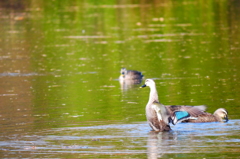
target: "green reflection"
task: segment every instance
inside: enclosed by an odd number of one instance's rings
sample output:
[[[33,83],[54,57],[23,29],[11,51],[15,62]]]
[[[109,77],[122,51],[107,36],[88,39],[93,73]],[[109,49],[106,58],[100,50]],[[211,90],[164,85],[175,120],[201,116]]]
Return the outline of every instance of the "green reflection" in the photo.
[[[217,1],[211,0],[206,2],[198,1],[150,1],[146,2],[106,1],[33,1],[29,1],[19,5],[24,7],[17,8],[9,6],[7,2],[0,3],[6,16],[10,11],[13,18],[9,16],[2,24],[4,39],[0,44],[3,48],[3,52],[20,53],[9,49],[18,47],[19,42],[9,43],[9,39],[13,41],[22,40],[23,56],[29,57],[26,72],[34,72],[40,74],[32,79],[33,95],[33,106],[34,114],[45,117],[36,117],[37,124],[42,122],[44,128],[48,122],[47,127],[67,126],[69,123],[81,125],[82,121],[118,121],[122,122],[145,121],[144,108],[148,98],[149,90],[130,89],[126,91],[121,91],[120,86],[117,80],[120,68],[125,67],[142,71],[146,78],[155,78],[158,85],[160,100],[165,104],[187,104],[196,105],[205,104],[209,106],[209,112],[213,112],[216,108],[223,107],[229,110],[231,119],[238,118],[239,92],[239,60],[238,55],[239,35],[239,21],[236,1]],[[4,67],[2,72],[15,72],[9,67]],[[18,67],[23,70],[24,63],[19,62]],[[20,34],[12,34],[17,30]],[[17,35],[9,38],[9,35]]]

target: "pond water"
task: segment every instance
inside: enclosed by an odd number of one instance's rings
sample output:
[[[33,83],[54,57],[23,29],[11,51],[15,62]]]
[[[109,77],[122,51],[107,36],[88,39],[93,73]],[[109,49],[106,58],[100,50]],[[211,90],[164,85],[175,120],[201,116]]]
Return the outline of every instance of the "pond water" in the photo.
[[[206,2],[186,0],[178,1],[124,1],[66,1],[39,1],[28,0],[24,2],[12,3],[8,1],[0,3],[0,62],[0,126],[0,158],[7,158],[101,158],[182,158],[191,157],[206,158],[221,157],[238,158],[240,150],[240,98],[240,58],[239,54],[240,48],[240,3],[236,0],[226,0],[218,1],[210,0]],[[141,71],[145,78],[153,78],[156,83],[160,100],[163,104],[200,105],[208,105],[208,112],[212,113],[218,108],[226,108],[229,113],[229,123],[183,123],[173,126],[171,132],[154,133],[146,123],[145,108],[149,94],[149,88],[139,89],[140,84],[121,84],[118,79],[122,67]]]

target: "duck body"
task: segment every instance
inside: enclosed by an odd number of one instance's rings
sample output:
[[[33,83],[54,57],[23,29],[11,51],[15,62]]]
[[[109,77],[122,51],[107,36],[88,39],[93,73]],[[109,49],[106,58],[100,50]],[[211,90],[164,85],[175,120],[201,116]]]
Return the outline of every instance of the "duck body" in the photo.
[[[146,108],[146,116],[148,123],[153,130],[156,131],[170,131],[171,129],[170,127],[168,118],[165,117],[165,118],[162,117],[161,112],[162,110],[162,112],[166,111],[167,115],[168,113],[164,106],[158,102],[154,102],[150,105],[147,105]]]
[[[203,114],[206,108],[206,107],[202,105],[200,106],[188,106],[174,105],[166,106],[160,103],[159,101],[155,83],[152,79],[146,79],[145,85],[141,86],[141,88],[148,86],[150,87],[150,91],[149,100],[146,106],[146,115],[148,123],[153,130],[156,131],[169,131],[171,130],[170,125],[170,123],[174,124],[174,125],[185,120],[196,119],[196,116]]]
[[[120,72],[121,74],[119,78],[121,80],[137,80],[135,79],[139,80],[143,78],[143,76],[141,72],[134,70],[127,70],[126,68],[122,68]]]
[[[223,108],[220,108],[216,110],[213,114],[205,112],[204,113],[197,116],[196,115],[197,119],[193,120],[191,119],[183,121],[184,122],[198,123],[211,122],[227,122],[228,120],[228,114],[227,110]]]

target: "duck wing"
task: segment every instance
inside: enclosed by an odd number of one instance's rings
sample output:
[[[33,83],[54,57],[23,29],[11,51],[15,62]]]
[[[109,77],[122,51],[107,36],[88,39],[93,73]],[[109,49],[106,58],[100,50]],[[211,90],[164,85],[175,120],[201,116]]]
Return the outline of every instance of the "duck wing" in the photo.
[[[189,106],[183,105],[185,106],[179,105],[172,105],[170,106],[165,106],[165,107],[169,113],[170,114],[169,121],[170,122],[175,125],[176,124],[182,122],[186,120],[196,120],[198,116],[205,113],[204,111],[206,110],[206,106],[202,105],[198,106]]]
[[[158,131],[167,131],[171,130],[170,126],[169,125],[169,119],[168,121],[169,116],[167,111],[165,107],[161,103],[157,102],[153,102],[151,105],[151,109],[156,113],[156,117],[150,119],[149,125],[151,126],[153,130]]]
[[[179,105],[167,105],[169,106],[165,106],[168,111],[171,114],[169,115],[174,115],[172,114],[176,111],[187,111],[192,117],[196,117],[199,116],[199,115],[204,113],[206,109],[206,106],[204,105],[195,106]]]

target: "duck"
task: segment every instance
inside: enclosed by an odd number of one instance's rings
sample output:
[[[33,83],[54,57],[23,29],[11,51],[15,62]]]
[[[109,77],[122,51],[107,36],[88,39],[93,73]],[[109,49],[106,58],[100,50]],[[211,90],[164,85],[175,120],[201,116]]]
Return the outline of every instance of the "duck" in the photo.
[[[146,86],[150,87],[150,91],[149,100],[146,106],[146,115],[147,121],[149,125],[152,129],[154,131],[161,132],[166,131],[170,131],[171,129],[170,125],[171,123],[174,125],[183,121],[188,120],[196,120],[198,115],[199,116],[204,113],[205,109],[206,111],[206,106],[204,105],[195,106],[179,105],[164,105],[159,101],[157,92],[156,85],[153,79],[145,79],[145,84],[140,87],[141,88],[145,88]]]
[[[140,80],[142,79],[144,75],[142,75],[142,73],[138,71],[134,70],[128,70],[125,68],[121,68],[120,72],[121,74],[119,78],[121,80]]]
[[[185,123],[189,122],[190,123],[198,123],[213,122],[228,122],[228,111],[224,108],[218,108],[213,114],[205,112],[204,113],[197,116],[197,119],[193,120],[191,119],[183,121]]]

